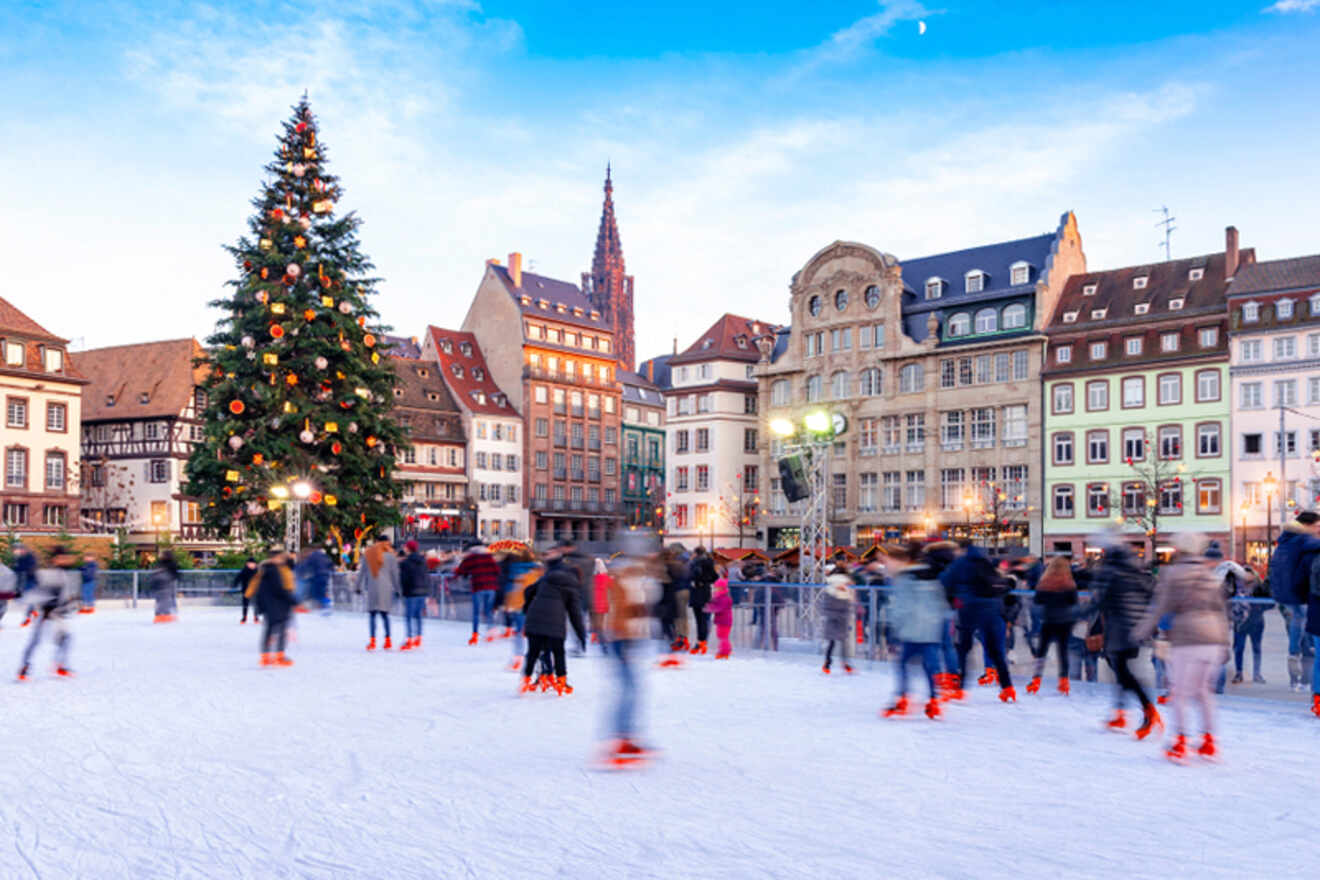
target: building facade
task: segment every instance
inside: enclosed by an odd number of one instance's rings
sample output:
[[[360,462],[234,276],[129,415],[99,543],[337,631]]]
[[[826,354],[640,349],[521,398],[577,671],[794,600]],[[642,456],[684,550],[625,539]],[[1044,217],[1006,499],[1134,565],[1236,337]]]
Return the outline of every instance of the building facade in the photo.
[[[2,434],[5,453],[5,476],[2,508],[4,526],[15,533],[81,531],[77,467],[79,456],[78,426],[81,420],[82,392],[88,382],[68,354],[68,340],[53,335],[7,301],[0,298],[0,374],[3,378],[6,415]]]
[[[622,392],[622,408],[621,489],[625,524],[630,527],[664,529],[665,487],[665,404],[661,389],[655,382],[645,376],[620,370],[619,375]]]
[[[1069,276],[1086,268],[1076,217],[1069,211],[1053,233],[906,261],[862,244],[837,242],[821,250],[794,276],[790,288],[791,333],[764,340],[758,374],[762,422],[785,419],[798,426],[812,410],[841,416],[845,430],[832,444],[828,480],[831,544],[850,545],[936,534],[970,534],[989,542],[1040,545],[1040,373],[1044,347],[1043,327]],[[799,527],[798,506],[787,504],[776,464],[787,451],[784,440],[762,437],[762,484],[767,493],[766,536],[770,548],[796,546]]]
[[[442,377],[440,365],[432,359],[412,358],[394,356],[392,362],[397,379],[392,417],[408,432],[410,443],[399,451],[395,464],[395,478],[405,487],[400,510],[404,521],[399,535],[435,545],[457,545],[476,539],[478,512],[469,490],[466,418]]]
[[[1164,550],[1169,534],[1186,531],[1201,532],[1229,547],[1231,455],[1226,288],[1239,262],[1252,262],[1255,252],[1238,250],[1236,229],[1228,229],[1226,252],[1100,272],[1081,272],[1070,279],[1048,328],[1049,352],[1044,372],[1046,455],[1045,552],[1067,552],[1078,558],[1097,551],[1096,533],[1117,529],[1144,559]]]
[[[202,556],[225,544],[202,529],[199,500],[183,495],[184,467],[194,444],[204,437],[200,416],[206,405],[205,368],[194,364],[205,352],[196,339],[189,338],[95,349],[74,354],[74,363],[90,380],[82,393],[81,444],[81,502],[84,524],[91,530],[111,532],[126,529],[127,540],[142,553],[152,553],[160,540],[167,538],[177,547]]]
[[[689,546],[730,547],[761,543],[757,538],[761,470],[759,398],[754,372],[759,358],[758,340],[774,334],[778,328],[771,323],[726,313],[686,348],[668,359],[669,382],[665,389],[668,493],[665,534]]]
[[[1229,512],[1235,532],[1234,559],[1264,567],[1270,540],[1299,508],[1314,508],[1320,500],[1320,321],[1320,254],[1298,258],[1247,263],[1237,269],[1228,288],[1232,432],[1232,504]]]

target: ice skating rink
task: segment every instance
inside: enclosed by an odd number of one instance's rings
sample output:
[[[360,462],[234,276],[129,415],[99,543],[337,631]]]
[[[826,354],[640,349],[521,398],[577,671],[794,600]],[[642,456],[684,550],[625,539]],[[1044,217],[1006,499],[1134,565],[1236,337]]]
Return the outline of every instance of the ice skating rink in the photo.
[[[149,607],[75,617],[71,682],[53,677],[50,644],[39,649],[31,682],[11,683],[26,636],[12,608],[0,633],[4,721],[0,752],[0,878],[637,878],[1124,877],[1296,877],[1314,873],[1320,789],[1320,723],[1295,702],[1221,701],[1221,764],[1174,767],[1161,758],[1162,736],[1143,743],[1099,730],[1111,693],[1076,684],[1073,697],[1027,697],[1008,707],[980,688],[939,722],[877,719],[894,686],[888,666],[863,664],[857,677],[823,676],[803,658],[738,656],[726,663],[702,657],[679,671],[647,670],[644,700],[648,737],[666,753],[646,771],[598,772],[590,767],[613,683],[602,658],[569,659],[574,696],[515,698],[507,641],[467,648],[463,626],[428,622],[423,651],[367,654],[364,617],[299,615],[292,669],[258,668],[256,627],[238,625],[235,609],[184,607],[177,624],[152,626]]]

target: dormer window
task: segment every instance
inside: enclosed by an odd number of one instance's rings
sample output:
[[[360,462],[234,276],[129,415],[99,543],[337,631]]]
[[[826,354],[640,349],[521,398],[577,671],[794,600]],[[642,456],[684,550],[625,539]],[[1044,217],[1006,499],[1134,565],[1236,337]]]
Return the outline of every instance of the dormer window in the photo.
[[[1064,312],[1062,317],[1064,323],[1075,323],[1078,316],[1078,311],[1067,311],[1069,312]]]
[[[930,278],[925,283],[925,298],[928,300],[938,299],[942,296],[943,282],[940,278]]]
[[[107,394],[105,401],[105,406],[109,407],[113,407],[116,402],[116,397],[112,394]]]
[[[43,353],[45,370],[48,372],[61,372],[63,369],[63,353],[61,350],[52,348],[45,348]]]
[[[1244,323],[1253,323],[1259,321],[1259,303],[1254,302],[1250,302],[1243,305],[1242,310],[1242,319]]]
[[[1320,315],[1320,294],[1315,294],[1309,299],[1310,307],[1310,312],[1313,316]]]
[[[1277,302],[1276,307],[1276,314],[1279,319],[1291,319],[1293,316],[1293,301],[1288,299],[1282,299]]]
[[[1148,281],[1148,276],[1138,276],[1133,278],[1133,289],[1146,289]]]
[[[439,397],[438,393],[432,392],[428,392],[427,396],[429,400],[433,402],[438,401]]]
[[[473,350],[471,344],[467,342],[464,342],[459,345],[460,354],[465,357],[471,357]]]
[[[418,372],[419,377],[423,378],[427,378],[429,375],[429,371],[424,368],[419,368],[417,372]]]
[[[584,317],[584,311],[579,307],[573,307],[572,311],[575,317]]]
[[[452,354],[452,343],[449,339],[445,339],[441,341],[441,348],[444,353],[448,354]]]
[[[494,396],[494,401],[496,405],[502,407],[506,406],[506,400],[503,394],[498,394]]]
[[[1101,308],[1099,309],[1093,309],[1090,314],[1091,320],[1105,320],[1107,313],[1107,308]]]
[[[985,287],[985,273],[981,270],[971,270],[965,274],[965,292],[970,293],[974,293],[981,292]]]
[[[1010,265],[1010,283],[1015,286],[1027,284],[1030,279],[1030,264],[1024,261],[1020,261]]]
[[[1083,285],[1082,292],[1084,296],[1092,296],[1096,293],[1098,286],[1096,283],[1090,283]]]
[[[15,342],[6,342],[4,346],[5,359],[6,365],[20,367],[25,366],[25,353],[23,344]]]
[[[965,313],[957,313],[949,318],[946,327],[946,334],[949,338],[964,336],[969,334],[971,330],[971,319],[969,314]]]
[[[1056,358],[1056,362],[1061,363],[1071,363],[1072,345],[1060,345],[1055,348]]]
[[[555,309],[557,313],[562,314],[567,313],[567,306],[563,303],[555,303]]]
[[[139,395],[139,403],[146,406],[150,401],[150,396],[149,392],[141,392]]]
[[[486,402],[486,395],[481,391],[474,392],[476,401],[480,404],[484,405]]]
[[[400,399],[403,395],[403,389],[396,387],[393,391],[395,397]]]
[[[597,321],[601,319],[601,313],[598,311],[593,309],[590,313],[590,319]]]
[[[472,367],[472,376],[475,381],[484,381],[484,372],[481,368],[477,367]]]
[[[549,301],[543,298],[539,298],[536,302],[538,308],[544,310],[548,310],[550,305]]]
[[[1169,303],[1169,309],[1172,311],[1181,310],[1185,303],[1185,299],[1180,297],[1171,299]]]
[[[1188,280],[1194,282],[1202,279],[1204,275],[1204,268],[1200,267],[1189,269]]]
[[[710,349],[714,345],[713,339],[709,338],[705,338],[702,343],[702,350]]]
[[[461,378],[464,376],[464,372],[463,367],[459,364],[451,364],[451,372],[455,378]]]
[[[530,306],[532,303],[532,298],[526,294],[522,294],[520,297],[520,303],[524,306]]]
[[[1149,303],[1139,303],[1134,305],[1134,315],[1144,315],[1148,313],[1149,309]]]

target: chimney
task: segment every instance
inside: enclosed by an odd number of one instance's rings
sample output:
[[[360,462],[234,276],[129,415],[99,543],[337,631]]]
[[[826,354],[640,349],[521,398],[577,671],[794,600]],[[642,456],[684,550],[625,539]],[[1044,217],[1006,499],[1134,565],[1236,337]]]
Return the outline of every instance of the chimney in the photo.
[[[510,277],[515,288],[521,288],[522,284],[522,254],[518,252],[513,252],[508,255],[508,269]]]
[[[1239,266],[1239,233],[1235,226],[1227,226],[1226,231],[1226,253],[1225,274],[1226,280],[1232,280]]]
[[[646,364],[647,370],[647,378],[648,382],[654,383],[654,360],[648,360]]]
[[[673,337],[673,354],[675,357],[678,353],[678,342],[677,337]]]

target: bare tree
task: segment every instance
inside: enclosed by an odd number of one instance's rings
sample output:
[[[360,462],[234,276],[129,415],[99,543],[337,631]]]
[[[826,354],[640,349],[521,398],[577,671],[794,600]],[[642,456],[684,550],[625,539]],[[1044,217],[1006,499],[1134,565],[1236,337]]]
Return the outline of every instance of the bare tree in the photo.
[[[1170,444],[1178,444],[1178,448],[1159,448],[1150,432],[1143,434],[1141,449],[1133,450],[1141,455],[1126,456],[1123,460],[1130,472],[1119,487],[1106,486],[1107,513],[1115,512],[1115,522],[1125,528],[1138,528],[1154,542],[1159,538],[1161,517],[1179,514],[1183,510],[1185,486],[1194,484],[1195,474],[1189,472],[1182,460],[1181,438],[1170,438]]]

